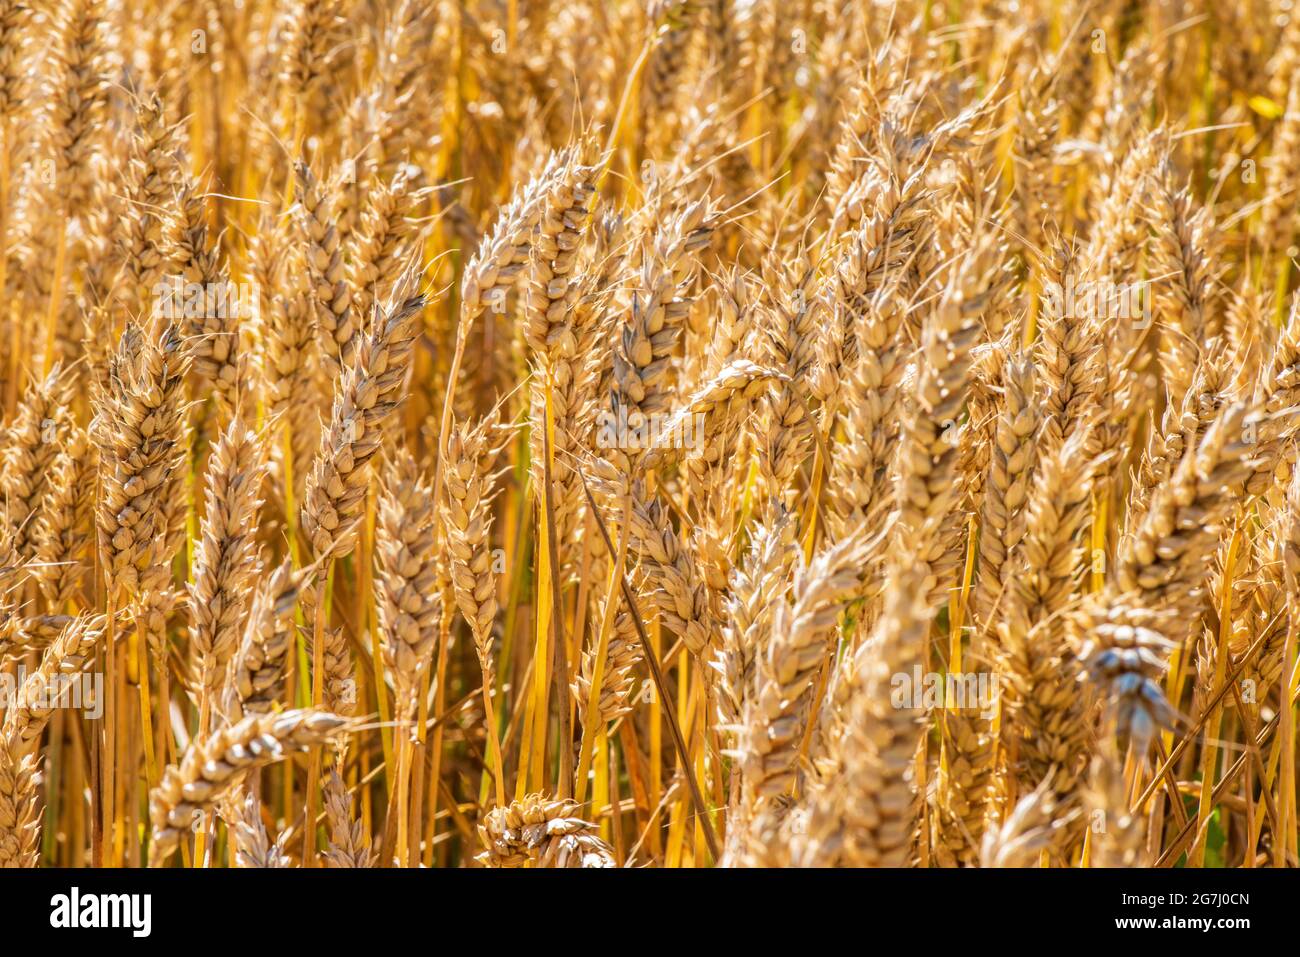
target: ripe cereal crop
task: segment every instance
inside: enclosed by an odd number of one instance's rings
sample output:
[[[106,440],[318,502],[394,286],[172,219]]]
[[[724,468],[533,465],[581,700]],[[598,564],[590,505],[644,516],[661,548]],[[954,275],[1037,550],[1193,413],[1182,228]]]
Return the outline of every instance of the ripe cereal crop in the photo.
[[[943,4],[910,0],[242,0],[0,0],[0,865],[14,867],[291,868],[1296,867],[1300,595],[1300,9],[1287,0],[968,0]]]

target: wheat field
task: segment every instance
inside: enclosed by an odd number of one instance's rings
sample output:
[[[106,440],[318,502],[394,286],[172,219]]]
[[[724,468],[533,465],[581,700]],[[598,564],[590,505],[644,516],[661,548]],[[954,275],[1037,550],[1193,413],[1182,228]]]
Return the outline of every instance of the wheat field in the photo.
[[[1298,636],[1300,629],[1300,306],[1295,217],[1300,183],[1300,12],[1291,0],[899,0],[242,0],[0,0],[0,865],[22,867],[1296,867]]]

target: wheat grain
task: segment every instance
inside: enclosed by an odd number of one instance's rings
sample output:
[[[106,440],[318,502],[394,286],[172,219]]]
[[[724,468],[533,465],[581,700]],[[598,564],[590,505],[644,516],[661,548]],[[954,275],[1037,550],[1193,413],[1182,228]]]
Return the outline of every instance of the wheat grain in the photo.
[[[230,726],[194,740],[178,764],[167,766],[158,787],[150,792],[149,809],[152,826],[151,861],[160,864],[179,843],[182,835],[203,811],[211,808],[243,780],[249,772],[284,759],[294,753],[325,742],[346,731],[347,721],[329,713],[307,709],[286,711],[276,715],[251,715]]]

